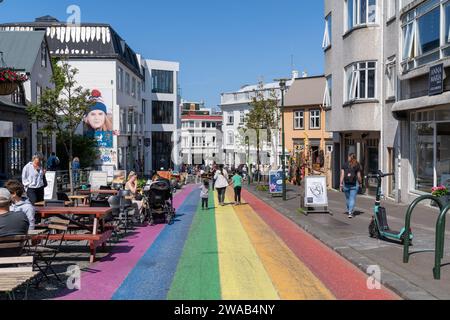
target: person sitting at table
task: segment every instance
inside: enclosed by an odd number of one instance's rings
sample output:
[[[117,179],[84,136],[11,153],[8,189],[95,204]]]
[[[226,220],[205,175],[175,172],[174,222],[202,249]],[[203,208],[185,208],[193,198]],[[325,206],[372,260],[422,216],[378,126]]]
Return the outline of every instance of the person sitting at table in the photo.
[[[124,189],[130,191],[134,199],[132,200],[134,204],[136,204],[138,211],[139,213],[142,207],[143,203],[142,199],[141,201],[136,199],[138,186],[137,181],[137,175],[135,172],[131,171],[128,176],[127,182]]]
[[[11,199],[11,193],[5,188],[0,188],[0,237],[7,237],[19,235],[27,235],[29,228],[30,224],[26,215],[23,211],[15,212],[10,211]]]
[[[35,227],[35,209],[34,207],[26,196],[24,196],[25,192],[24,187],[18,180],[10,180],[5,183],[5,187],[11,194],[12,206],[11,204],[10,210],[14,212],[21,212],[25,213],[28,219],[29,223],[29,230],[33,230]]]

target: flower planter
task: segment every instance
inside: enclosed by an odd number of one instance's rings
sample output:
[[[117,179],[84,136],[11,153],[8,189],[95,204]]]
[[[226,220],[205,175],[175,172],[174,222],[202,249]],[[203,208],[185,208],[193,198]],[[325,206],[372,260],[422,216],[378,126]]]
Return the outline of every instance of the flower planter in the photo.
[[[450,204],[450,195],[445,195],[447,196],[442,196],[438,198],[444,208],[445,207],[449,204]],[[431,206],[436,207],[438,207],[438,204],[434,201],[432,199],[431,204]]]
[[[9,95],[13,94],[16,90],[18,86],[18,83],[16,82],[0,82],[0,95]]]

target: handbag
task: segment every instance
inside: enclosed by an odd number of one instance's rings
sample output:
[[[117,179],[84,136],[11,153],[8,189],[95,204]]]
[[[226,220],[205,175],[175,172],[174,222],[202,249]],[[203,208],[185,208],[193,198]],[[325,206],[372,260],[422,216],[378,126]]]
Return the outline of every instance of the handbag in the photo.
[[[44,174],[43,181],[44,185],[42,186],[45,188],[47,188],[48,184],[47,180],[45,175]]]

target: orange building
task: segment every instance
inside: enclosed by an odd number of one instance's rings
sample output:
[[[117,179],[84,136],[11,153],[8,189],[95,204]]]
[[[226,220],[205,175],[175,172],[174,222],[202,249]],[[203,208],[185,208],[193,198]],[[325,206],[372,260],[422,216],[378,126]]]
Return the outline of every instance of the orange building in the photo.
[[[333,134],[326,131],[326,113],[323,108],[323,100],[326,83],[326,78],[323,76],[296,78],[286,94],[285,101],[285,130],[286,148],[289,152],[291,156],[291,163],[295,163],[304,166],[306,170],[306,174],[322,174],[327,175],[331,174],[332,168]]]

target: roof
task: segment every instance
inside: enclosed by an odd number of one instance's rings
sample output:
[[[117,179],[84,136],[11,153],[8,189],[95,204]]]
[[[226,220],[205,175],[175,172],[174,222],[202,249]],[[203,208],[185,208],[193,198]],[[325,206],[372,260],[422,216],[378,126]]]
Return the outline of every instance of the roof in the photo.
[[[50,17],[37,18],[37,22],[0,24],[0,30],[11,31],[29,31],[38,30],[45,31],[50,52],[54,56],[60,56],[67,57],[71,59],[86,58],[111,58],[120,60],[138,75],[140,75],[140,66],[136,54],[109,24],[95,23],[83,23],[79,25],[68,25]]]
[[[39,53],[43,41],[45,41],[45,32],[37,31],[20,32],[0,31],[0,49],[3,53],[3,58],[7,67],[18,69],[24,69],[26,72],[31,73]]]
[[[220,116],[202,115],[186,115],[181,117],[182,120],[209,120],[222,121],[224,117]]]
[[[287,91],[285,99],[285,106],[298,106],[319,105],[323,105],[323,100],[326,84],[326,78],[323,76],[313,76],[315,77],[296,78],[289,90]]]

